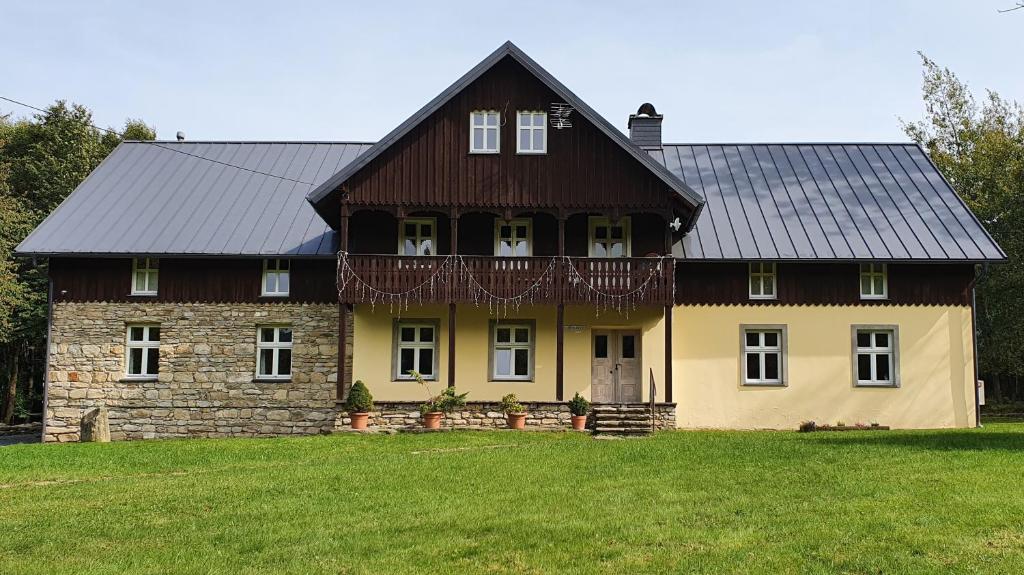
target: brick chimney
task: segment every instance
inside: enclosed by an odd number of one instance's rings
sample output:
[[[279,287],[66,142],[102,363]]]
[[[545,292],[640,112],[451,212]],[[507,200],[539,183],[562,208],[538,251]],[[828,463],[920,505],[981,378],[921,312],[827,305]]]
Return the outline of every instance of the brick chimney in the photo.
[[[663,116],[657,113],[653,105],[649,103],[643,103],[635,114],[630,115],[628,125],[629,137],[632,142],[643,149],[662,148],[662,124]]]

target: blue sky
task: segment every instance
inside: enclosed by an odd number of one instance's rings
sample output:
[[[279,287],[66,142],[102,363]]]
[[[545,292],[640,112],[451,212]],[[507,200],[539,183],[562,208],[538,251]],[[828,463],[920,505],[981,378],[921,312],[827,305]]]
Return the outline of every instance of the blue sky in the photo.
[[[191,139],[306,140],[375,140],[389,131],[507,39],[513,41],[623,131],[627,115],[649,100],[665,115],[666,142],[797,141],[905,141],[897,119],[921,117],[919,50],[958,73],[979,95],[991,88],[1012,99],[1024,100],[1024,11],[999,14],[1012,0],[947,1],[773,2],[397,2],[62,2],[6,0],[0,10],[4,32],[0,37],[0,95],[43,106],[60,97],[89,106],[98,124],[120,126],[127,117],[142,118],[168,140],[180,129]],[[0,113],[25,112],[0,101]]]

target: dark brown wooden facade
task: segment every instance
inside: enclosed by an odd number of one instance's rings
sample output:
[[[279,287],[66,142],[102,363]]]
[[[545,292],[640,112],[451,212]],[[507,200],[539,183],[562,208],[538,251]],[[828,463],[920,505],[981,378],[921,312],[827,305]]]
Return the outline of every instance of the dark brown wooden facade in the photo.
[[[860,298],[859,283],[859,265],[854,263],[778,263],[776,268],[777,300],[752,300],[749,296],[749,271],[747,262],[676,262],[676,304],[720,305],[739,304],[764,305],[970,305],[972,284],[975,276],[974,266],[970,264],[918,264],[898,263],[888,264],[888,298],[881,300],[865,300]]]
[[[656,211],[665,214],[674,209],[687,216],[690,208],[677,193],[579,114],[571,115],[572,127],[561,130],[548,127],[547,154],[516,154],[516,111],[521,110],[547,111],[562,99],[513,59],[506,57],[359,171],[345,185],[351,206],[411,206],[467,209],[485,207],[576,211],[598,208],[612,212]],[[473,110],[494,110],[501,111],[500,154],[470,154],[469,149],[469,117]]]
[[[50,262],[50,277],[53,282],[54,300],[70,302],[250,303],[261,302],[317,303],[334,304],[338,301],[336,285],[336,263],[334,259],[291,259],[290,294],[285,297],[264,297],[260,295],[263,260],[255,258],[245,259],[198,258],[169,258],[160,260],[159,288],[156,296],[131,296],[132,259],[123,258],[93,258],[87,259],[53,258]]]

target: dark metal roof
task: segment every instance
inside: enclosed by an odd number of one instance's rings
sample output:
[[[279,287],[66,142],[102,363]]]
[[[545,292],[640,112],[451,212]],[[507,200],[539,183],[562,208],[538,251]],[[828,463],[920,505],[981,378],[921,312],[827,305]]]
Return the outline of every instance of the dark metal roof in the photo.
[[[919,146],[912,144],[814,144],[667,144],[649,153],[706,198],[705,211],[693,230],[675,248],[675,256],[693,260],[789,260],[998,261],[1007,258]]]
[[[919,147],[912,144],[668,144],[650,155],[706,198],[706,208],[693,230],[676,245],[675,256],[693,260],[810,260],[999,261],[1006,257]],[[337,252],[335,234],[305,200],[307,193],[365,152],[372,144],[345,142],[126,142],[118,147],[17,249],[21,255],[63,255],[260,256],[327,257]]]
[[[365,153],[315,188],[308,196],[309,201],[326,221],[332,221],[337,198],[340,193],[339,186],[473,82],[505,57],[511,57],[529,71],[550,89],[561,97],[579,113],[624,150],[643,164],[694,208],[689,222],[685,222],[684,229],[689,230],[699,215],[703,199],[683,181],[660,164],[651,160],[650,156],[634,144],[628,138],[542,67],[511,42],[507,41],[495,51],[374,145]]]
[[[334,233],[305,200],[307,193],[371,146],[367,143],[198,142],[125,142],[118,146],[16,250],[23,255],[110,255],[121,254],[258,256],[262,255],[331,256],[338,250]]]

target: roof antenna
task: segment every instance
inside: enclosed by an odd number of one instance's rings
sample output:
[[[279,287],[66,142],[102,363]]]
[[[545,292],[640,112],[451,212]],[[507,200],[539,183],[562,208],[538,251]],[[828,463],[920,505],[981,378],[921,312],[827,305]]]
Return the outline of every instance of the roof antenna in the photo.
[[[185,134],[183,131],[179,131],[176,133],[176,137],[177,141],[181,142],[185,141]]]

